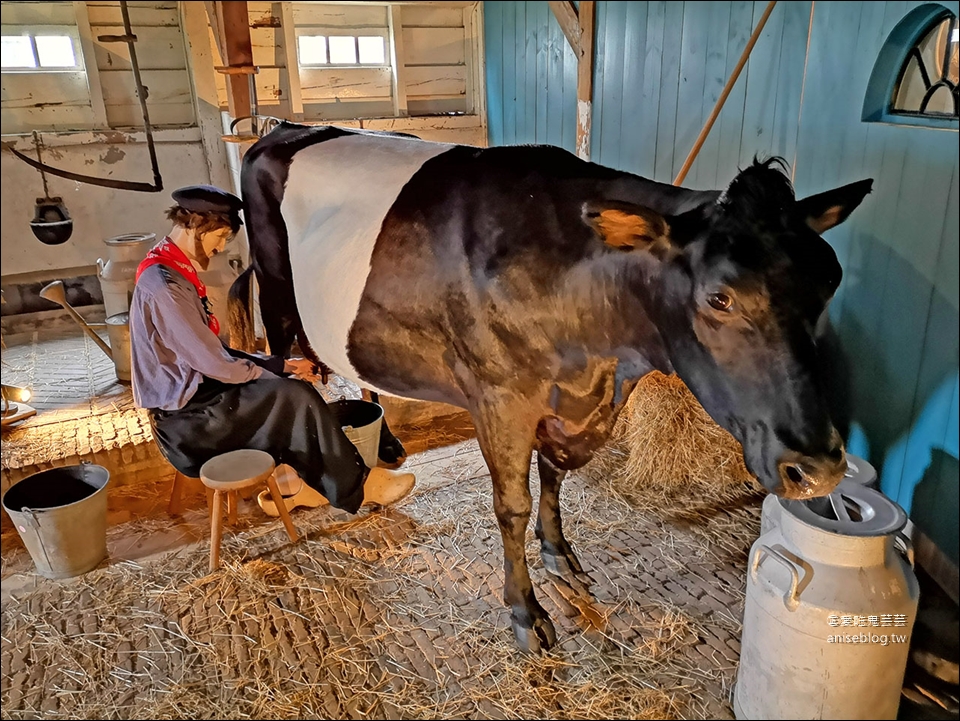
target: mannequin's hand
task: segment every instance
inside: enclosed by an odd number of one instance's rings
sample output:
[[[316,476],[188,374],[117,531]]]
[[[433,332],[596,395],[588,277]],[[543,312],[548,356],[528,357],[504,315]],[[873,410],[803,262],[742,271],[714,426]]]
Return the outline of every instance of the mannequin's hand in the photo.
[[[299,379],[312,384],[316,382],[319,378],[316,367],[312,361],[304,358],[291,358],[284,361],[284,371]]]

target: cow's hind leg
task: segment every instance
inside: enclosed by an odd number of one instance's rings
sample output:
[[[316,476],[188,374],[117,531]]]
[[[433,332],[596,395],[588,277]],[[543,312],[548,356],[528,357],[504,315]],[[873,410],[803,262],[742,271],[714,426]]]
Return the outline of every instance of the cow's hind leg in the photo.
[[[555,467],[542,453],[537,453],[538,469],[541,486],[538,514],[535,531],[541,545],[541,557],[547,571],[574,586],[590,584],[590,578],[584,572],[571,546],[563,535],[561,514],[559,503],[560,488],[566,472]]]
[[[534,438],[525,436],[519,429],[524,425],[509,409],[497,404],[492,404],[474,416],[479,443],[493,480],[494,509],[500,527],[504,549],[505,600],[511,609],[511,626],[518,644],[523,651],[535,654],[552,647],[556,640],[556,633],[549,616],[536,599],[529,574],[525,550],[525,538],[532,507],[532,500],[529,488],[529,467]]]

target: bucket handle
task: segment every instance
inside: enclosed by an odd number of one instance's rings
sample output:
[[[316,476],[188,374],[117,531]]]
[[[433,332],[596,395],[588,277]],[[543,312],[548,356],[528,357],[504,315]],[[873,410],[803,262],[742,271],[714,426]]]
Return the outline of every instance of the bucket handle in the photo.
[[[799,575],[795,564],[789,560],[786,556],[769,546],[765,545],[760,545],[755,552],[751,566],[751,573],[755,582],[757,581],[758,572],[758,568],[764,553],[768,554],[772,558],[787,568],[791,575],[791,583],[790,587],[783,597],[785,607],[790,611],[794,611],[799,605],[798,589],[799,585]]]
[[[894,545],[905,559],[910,564],[911,568],[915,568],[915,550],[911,538],[901,530],[897,530],[894,541]]]
[[[27,524],[35,533],[36,537],[36,541],[42,552],[48,568],[53,568],[46,550],[40,530],[40,524],[36,516],[36,512],[32,509],[23,506],[20,511],[27,520]]]

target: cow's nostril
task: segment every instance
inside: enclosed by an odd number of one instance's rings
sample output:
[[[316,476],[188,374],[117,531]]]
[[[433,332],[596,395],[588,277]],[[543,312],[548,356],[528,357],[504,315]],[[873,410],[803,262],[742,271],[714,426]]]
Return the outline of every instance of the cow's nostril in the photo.
[[[806,486],[810,483],[807,478],[797,466],[790,464],[785,466],[786,474],[789,480],[799,485]]]
[[[839,446],[834,449],[828,452],[828,457],[831,461],[838,462],[843,458],[844,454],[844,450],[842,446]]]

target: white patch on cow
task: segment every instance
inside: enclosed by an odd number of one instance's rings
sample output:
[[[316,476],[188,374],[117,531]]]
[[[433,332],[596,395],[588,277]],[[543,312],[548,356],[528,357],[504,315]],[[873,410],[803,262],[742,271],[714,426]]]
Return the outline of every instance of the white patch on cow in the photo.
[[[338,374],[374,390],[368,381],[360,380],[347,355],[348,334],[357,316],[362,294],[371,268],[371,256],[384,219],[404,186],[427,160],[454,146],[398,137],[356,134],[325,141],[296,152],[291,163],[281,207],[287,229],[296,300],[306,335],[318,356]]]

